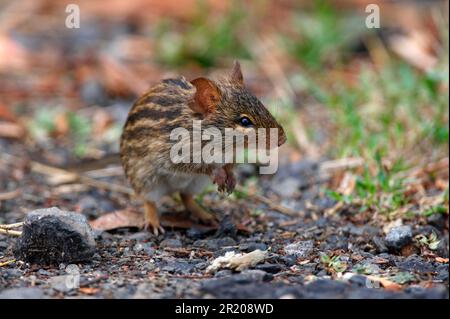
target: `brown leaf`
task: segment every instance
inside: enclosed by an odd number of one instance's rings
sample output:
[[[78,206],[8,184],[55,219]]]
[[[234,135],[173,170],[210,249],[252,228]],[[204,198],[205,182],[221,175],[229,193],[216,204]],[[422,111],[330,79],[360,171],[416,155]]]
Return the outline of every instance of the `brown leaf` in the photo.
[[[93,120],[94,136],[101,136],[110,126],[113,122],[113,120],[110,113],[109,113],[104,110],[100,109],[95,112],[93,116]]]
[[[16,122],[17,120],[16,116],[15,115],[6,105],[2,104],[0,104],[0,119],[3,120],[10,122]]]
[[[435,260],[440,263],[447,263],[449,262],[449,258],[436,257]]]
[[[0,70],[4,70],[8,71],[15,70],[26,70],[28,64],[29,58],[27,53],[25,49],[15,41],[11,38],[5,35],[0,34]]]
[[[101,230],[105,231],[110,230],[127,227],[136,227],[141,228],[144,224],[144,214],[129,210],[121,210],[114,212],[105,214],[94,220],[89,222],[92,228],[97,230]]]
[[[55,136],[64,136],[68,134],[70,129],[67,113],[60,113],[55,116],[55,128],[54,132]]]
[[[98,293],[100,290],[99,288],[85,287],[81,287],[83,288],[79,288],[79,292],[83,293],[84,294],[90,295],[94,295]]]
[[[0,138],[5,138],[20,139],[24,137],[25,135],[25,130],[23,126],[19,124],[10,122],[1,122],[0,120]]]
[[[128,210],[119,211],[108,213],[90,222],[90,224],[93,229],[106,231],[120,228],[131,227],[135,227],[142,228],[144,225],[144,215],[139,212]],[[160,218],[161,225],[166,228],[175,228],[188,229],[193,227],[205,231],[213,230],[217,229],[217,226],[197,224],[187,216],[183,214],[178,213],[176,214],[162,214]],[[238,225],[237,228],[243,231],[248,231],[245,227]]]
[[[379,282],[386,290],[395,291],[401,290],[402,288],[403,287],[399,284],[389,280],[385,278],[374,276],[367,276],[370,280]]]

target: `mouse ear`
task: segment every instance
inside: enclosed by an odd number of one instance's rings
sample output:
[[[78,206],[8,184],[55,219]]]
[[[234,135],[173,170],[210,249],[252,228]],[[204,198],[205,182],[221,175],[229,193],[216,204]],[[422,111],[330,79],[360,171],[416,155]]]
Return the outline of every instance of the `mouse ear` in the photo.
[[[242,86],[243,84],[243,77],[240,64],[237,60],[235,60],[231,75],[231,78],[232,82],[236,83]]]
[[[195,102],[190,105],[191,109],[196,112],[204,115],[209,114],[215,111],[217,104],[220,101],[221,95],[219,88],[210,80],[202,77],[192,80],[191,82],[196,88],[196,92],[194,98]]]

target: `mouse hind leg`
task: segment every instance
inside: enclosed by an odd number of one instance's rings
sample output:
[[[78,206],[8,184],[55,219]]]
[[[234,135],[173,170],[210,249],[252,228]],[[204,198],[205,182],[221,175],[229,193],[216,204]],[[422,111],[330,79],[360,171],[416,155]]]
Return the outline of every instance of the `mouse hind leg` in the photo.
[[[184,192],[180,192],[180,196],[185,207],[195,218],[202,222],[206,224],[217,224],[216,218],[210,213],[208,212],[198,204],[197,203],[194,199],[193,195],[189,193]]]
[[[163,228],[160,224],[160,221],[156,205],[153,201],[145,200],[144,201],[144,207],[145,225],[145,229],[153,231],[153,232],[156,236],[160,233],[162,234],[165,232]]]

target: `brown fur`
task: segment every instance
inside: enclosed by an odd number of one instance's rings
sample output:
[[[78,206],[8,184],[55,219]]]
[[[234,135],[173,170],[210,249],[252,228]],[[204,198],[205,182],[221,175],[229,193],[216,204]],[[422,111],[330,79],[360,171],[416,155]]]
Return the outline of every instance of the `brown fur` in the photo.
[[[170,174],[202,174],[211,176],[217,166],[201,163],[175,164],[170,161],[170,149],[178,141],[171,141],[169,137],[172,130],[178,127],[183,127],[192,132],[192,119],[202,120],[202,130],[212,126],[216,127],[224,133],[225,128],[234,128],[239,126],[238,120],[244,114],[253,122],[255,128],[278,128],[281,145],[285,139],[284,131],[274,118],[261,102],[244,87],[242,74],[238,63],[234,66],[231,76],[215,80],[210,80],[202,78],[188,82],[183,77],[163,80],[153,87],[134,104],[130,111],[121,137],[120,148],[121,159],[125,173],[136,193],[143,196],[158,182],[161,170]]]

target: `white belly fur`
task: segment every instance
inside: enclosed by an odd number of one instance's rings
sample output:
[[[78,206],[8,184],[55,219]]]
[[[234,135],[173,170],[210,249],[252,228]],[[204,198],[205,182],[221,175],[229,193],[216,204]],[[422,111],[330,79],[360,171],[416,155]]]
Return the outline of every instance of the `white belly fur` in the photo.
[[[188,175],[164,175],[159,178],[158,184],[154,185],[151,190],[146,195],[147,199],[155,202],[159,200],[162,196],[170,195],[176,192],[181,192],[193,194],[197,194],[202,192],[211,182],[211,177],[204,175]]]

